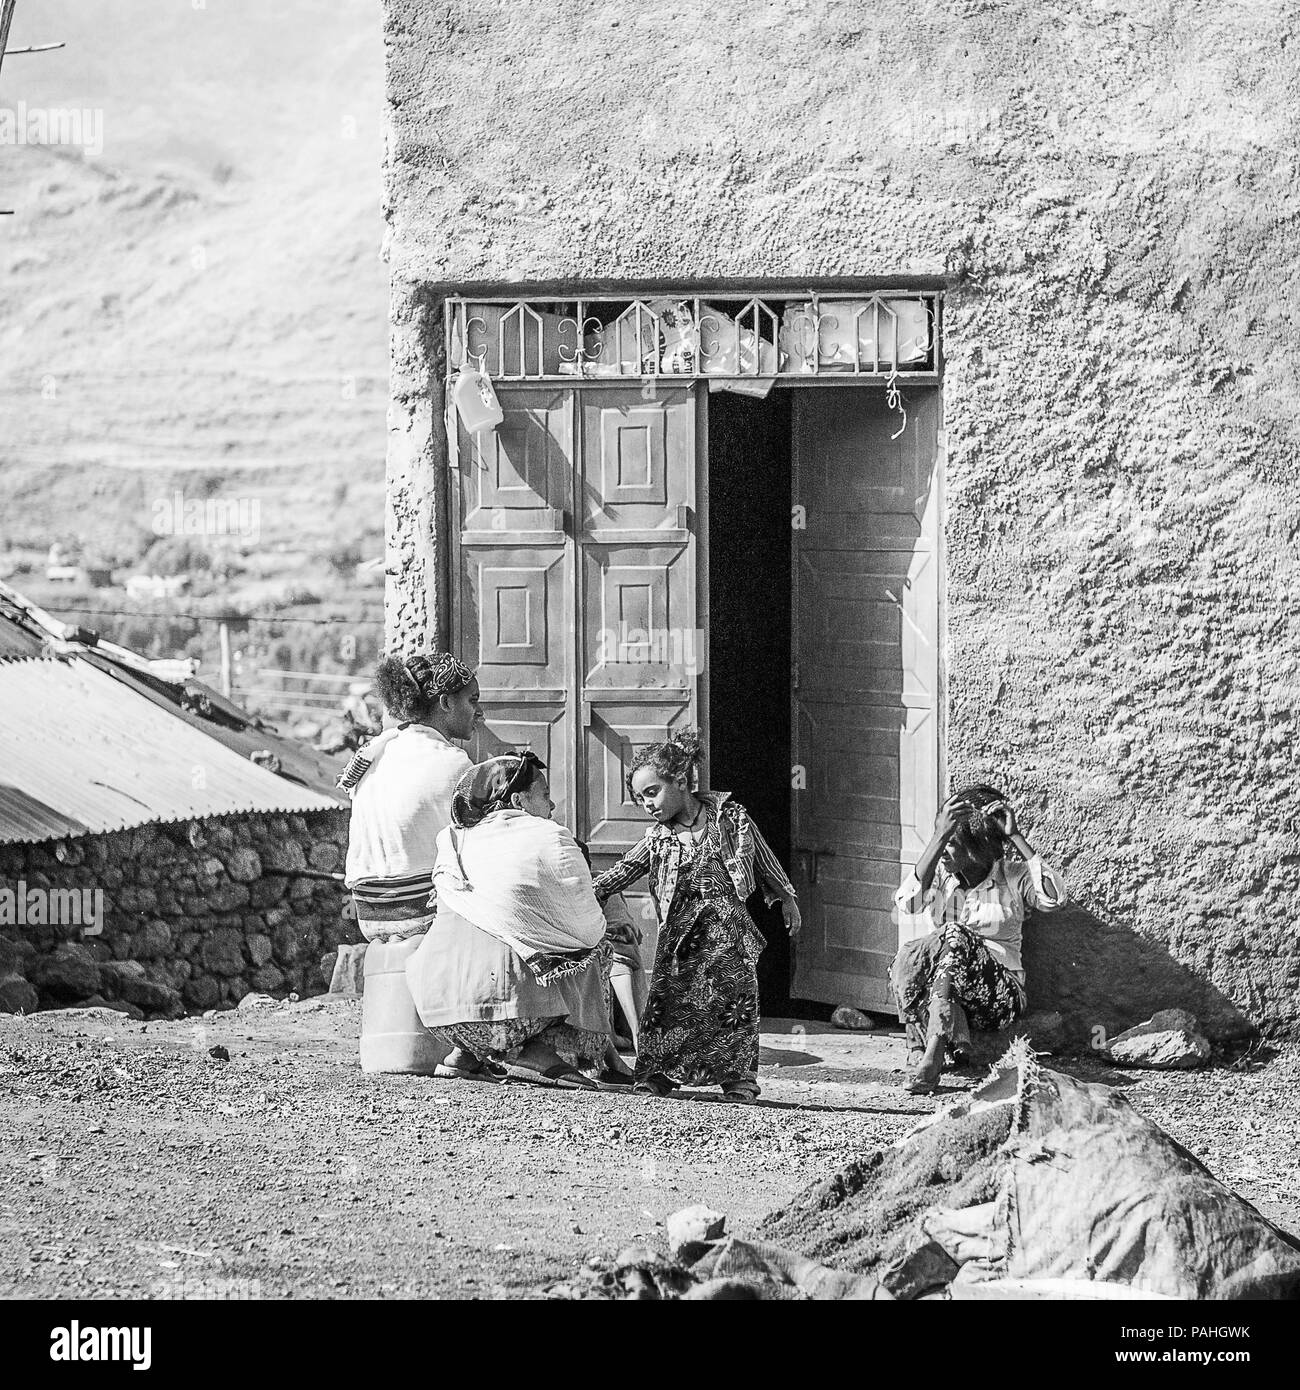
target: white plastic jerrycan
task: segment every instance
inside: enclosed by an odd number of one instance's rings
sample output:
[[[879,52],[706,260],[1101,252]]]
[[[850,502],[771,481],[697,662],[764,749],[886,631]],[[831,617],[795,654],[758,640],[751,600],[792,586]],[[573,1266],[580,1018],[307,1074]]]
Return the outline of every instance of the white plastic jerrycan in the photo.
[[[367,1072],[431,1075],[450,1050],[449,1046],[435,1038],[423,1025],[416,1011],[407,983],[405,969],[407,960],[415,953],[423,939],[421,935],[391,942],[375,940],[370,943],[365,953],[361,1035],[359,1048],[361,1068]]]
[[[462,423],[467,432],[474,433],[487,429],[493,429],[501,423],[504,417],[492,382],[486,371],[466,363],[461,368],[452,389],[452,396]]]

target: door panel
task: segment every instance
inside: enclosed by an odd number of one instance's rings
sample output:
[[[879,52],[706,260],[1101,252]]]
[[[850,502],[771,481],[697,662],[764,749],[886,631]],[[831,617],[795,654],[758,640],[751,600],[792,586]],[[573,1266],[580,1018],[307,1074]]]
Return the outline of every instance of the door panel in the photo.
[[[887,409],[883,393],[866,388],[799,390],[794,410],[794,503],[804,508],[805,529],[794,531],[793,604],[795,687],[793,696],[794,764],[804,770],[804,786],[793,791],[794,876],[804,907],[805,930],[797,945],[793,993],[799,997],[893,1012],[887,970],[899,942],[891,898],[929,836],[938,791],[938,680],[937,501],[934,474],[937,453],[938,393],[929,390],[908,401],[908,425],[896,441],[899,415]]]
[[[455,502],[460,518],[456,538],[454,638],[459,656],[476,667],[485,713],[494,732],[507,742],[531,747],[547,764],[558,817],[570,822],[575,760],[572,711],[574,560],[565,520],[573,513],[573,390],[503,388],[498,394],[505,418],[496,431],[458,432]]]
[[[616,857],[640,839],[647,825],[645,814],[632,804],[625,779],[635,749],[693,724],[697,718],[697,584],[694,528],[696,399],[692,389],[669,389],[646,401],[639,388],[594,387],[581,395],[581,510],[584,521],[579,537],[582,745],[579,820],[587,832],[593,854]]]
[[[501,739],[531,748],[549,764],[556,818],[574,828],[606,865],[642,837],[647,819],[630,801],[624,780],[634,749],[696,722],[699,651],[694,534],[696,398],[693,388],[669,388],[648,402],[637,387],[600,384],[562,388],[501,386],[498,393],[505,419],[495,432],[457,433],[455,481],[454,638],[460,655],[476,666],[488,721]]]

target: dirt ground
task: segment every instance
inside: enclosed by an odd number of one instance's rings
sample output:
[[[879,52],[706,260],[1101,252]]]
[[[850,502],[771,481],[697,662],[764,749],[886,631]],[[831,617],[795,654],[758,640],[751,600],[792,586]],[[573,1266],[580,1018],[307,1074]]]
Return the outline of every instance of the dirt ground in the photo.
[[[360,1073],[355,1055],[360,1003],[346,999],[314,999],[268,1009],[145,1025],[96,1009],[0,1018],[0,1289],[5,1297],[205,1298],[533,1296],[583,1263],[637,1240],[662,1240],[664,1219],[676,1208],[701,1200],[728,1214],[730,1229],[740,1233],[811,1180],[897,1137],[973,1078],[953,1078],[937,1098],[908,1098],[896,1086],[905,1050],[899,1033],[850,1034],[775,1020],[765,1023],[762,1060],[763,1103],[748,1109],[701,1100],[670,1100]],[[1300,1231],[1300,1152],[1296,1144],[1300,1050],[1286,1050],[1249,1069],[1163,1074],[1116,1070],[1088,1060],[1059,1064],[1077,1075],[1114,1084],[1274,1222]]]

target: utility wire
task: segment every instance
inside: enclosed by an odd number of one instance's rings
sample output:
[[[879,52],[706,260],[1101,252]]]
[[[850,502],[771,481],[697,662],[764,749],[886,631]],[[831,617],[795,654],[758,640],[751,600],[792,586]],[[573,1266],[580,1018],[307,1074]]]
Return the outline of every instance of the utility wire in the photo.
[[[156,612],[77,607],[56,608],[46,606],[45,612],[67,615],[113,616],[127,618],[175,618],[203,622],[237,624],[252,622],[268,624],[283,623],[310,625],[378,625],[383,623],[383,618],[367,617],[354,618],[342,617],[312,618],[286,617],[268,617],[249,615],[221,615],[163,611]]]

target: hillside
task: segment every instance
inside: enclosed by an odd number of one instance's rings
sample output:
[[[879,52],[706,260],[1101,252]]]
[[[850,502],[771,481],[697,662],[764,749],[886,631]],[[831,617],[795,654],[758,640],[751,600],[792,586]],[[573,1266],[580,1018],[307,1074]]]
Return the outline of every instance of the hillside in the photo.
[[[179,0],[117,0],[113,5],[19,1],[10,46],[64,40],[63,51],[9,57],[0,76],[0,110],[13,113],[0,165],[0,254],[0,562],[18,586],[53,608],[93,607],[92,625],[118,635],[116,612],[136,609],[121,590],[51,589],[44,584],[45,555],[54,540],[88,563],[116,565],[116,576],[177,567],[175,538],[158,537],[174,498],[229,501],[247,522],[235,536],[188,536],[191,547],[210,552],[216,576],[196,574],[192,602],[144,606],[206,612],[220,606],[307,619],[325,613],[356,621],[363,661],[373,656],[381,594],[351,583],[351,560],[382,554],[387,272],[380,259],[383,60],[379,6],[370,0],[211,0],[201,9]],[[76,111],[57,144],[15,143],[23,116]],[[295,639],[294,660],[313,659],[309,634],[329,637],[317,660],[341,670],[336,631],[299,622],[278,631]],[[190,623],[189,650],[215,655],[215,625]],[[277,629],[262,623],[251,630],[248,651],[275,640]],[[184,623],[158,636],[165,648]]]

